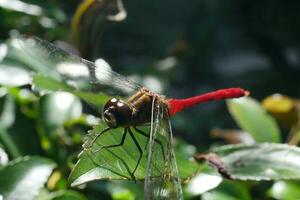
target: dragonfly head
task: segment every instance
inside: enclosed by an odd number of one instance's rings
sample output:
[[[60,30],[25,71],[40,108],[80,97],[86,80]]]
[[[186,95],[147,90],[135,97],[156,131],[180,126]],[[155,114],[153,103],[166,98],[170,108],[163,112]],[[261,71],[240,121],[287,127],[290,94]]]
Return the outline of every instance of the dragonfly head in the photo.
[[[130,121],[132,116],[132,110],[128,104],[121,100],[116,98],[111,98],[105,105],[103,111],[103,118],[107,125],[112,128],[123,127],[130,125]]]

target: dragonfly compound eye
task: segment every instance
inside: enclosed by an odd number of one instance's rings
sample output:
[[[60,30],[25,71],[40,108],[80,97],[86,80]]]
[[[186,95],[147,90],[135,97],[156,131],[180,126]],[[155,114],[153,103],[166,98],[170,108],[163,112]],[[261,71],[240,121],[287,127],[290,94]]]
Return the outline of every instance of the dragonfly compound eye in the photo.
[[[132,116],[132,110],[128,104],[116,98],[112,98],[105,104],[103,112],[103,117],[108,126],[112,128],[122,127],[126,127],[130,125],[131,120]]]

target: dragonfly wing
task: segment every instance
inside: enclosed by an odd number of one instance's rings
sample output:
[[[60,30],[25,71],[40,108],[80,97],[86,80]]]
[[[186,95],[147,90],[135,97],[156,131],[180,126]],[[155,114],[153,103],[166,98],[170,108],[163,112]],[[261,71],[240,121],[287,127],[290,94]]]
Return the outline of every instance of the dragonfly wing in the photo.
[[[99,91],[107,93],[111,95],[129,95],[141,88],[137,84],[130,81],[121,75],[111,70],[110,66],[105,61],[101,59],[94,63],[83,59],[67,52],[52,44],[44,40],[34,36],[27,37],[25,36],[17,36],[12,43],[14,47],[20,49],[29,54],[32,59],[22,59],[36,71],[44,75],[46,75],[59,81],[69,82],[67,83],[80,90]]]
[[[166,108],[162,105],[158,103],[154,99],[153,104],[152,115],[149,146],[148,158],[147,163],[147,172],[144,186],[146,199],[183,199],[182,194],[181,182],[173,149],[173,139],[172,132],[169,119],[166,113]],[[162,152],[158,150],[160,147],[158,140],[163,144],[163,151],[164,155],[162,157]]]

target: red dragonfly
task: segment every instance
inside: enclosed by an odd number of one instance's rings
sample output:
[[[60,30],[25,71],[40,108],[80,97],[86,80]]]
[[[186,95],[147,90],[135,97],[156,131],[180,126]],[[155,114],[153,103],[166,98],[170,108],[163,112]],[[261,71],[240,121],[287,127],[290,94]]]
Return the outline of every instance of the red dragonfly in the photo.
[[[105,151],[111,152],[115,149],[122,147],[129,136],[137,148],[138,155],[135,166],[131,167],[127,166],[131,179],[135,179],[137,173],[139,173],[141,162],[147,166],[144,184],[145,195],[147,199],[183,199],[180,178],[174,152],[172,147],[173,143],[173,137],[169,117],[174,115],[183,110],[196,104],[209,101],[226,99],[243,97],[249,95],[249,91],[239,88],[233,88],[223,89],[185,99],[168,99],[145,88],[140,86],[106,67],[102,64],[96,64],[70,54],[50,43],[36,37],[19,37],[18,42],[21,48],[33,56],[39,63],[40,72],[61,81],[64,81],[73,86],[76,91],[87,89],[90,91],[103,92],[112,96],[104,105],[102,113],[103,124],[104,128],[97,133],[90,136],[85,143],[83,152],[89,152],[93,160],[93,155],[102,153],[105,158]],[[101,144],[102,138],[108,134],[114,134],[118,129],[122,129],[122,135],[119,142],[108,144]],[[147,161],[143,162],[143,149],[137,136],[147,138],[147,142],[143,145],[148,148],[148,152]],[[148,126],[147,131],[144,131],[143,126]]]

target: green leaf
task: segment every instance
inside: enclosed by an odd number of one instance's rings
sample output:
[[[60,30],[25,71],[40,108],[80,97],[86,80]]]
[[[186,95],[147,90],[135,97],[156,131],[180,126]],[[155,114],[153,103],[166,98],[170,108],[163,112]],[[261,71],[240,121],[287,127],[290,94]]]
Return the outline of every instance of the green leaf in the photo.
[[[290,146],[285,144],[274,144],[262,143],[264,144],[244,145],[246,144],[233,145],[229,145],[213,149],[214,152],[220,156],[226,168],[233,178],[243,180],[269,180],[292,179],[300,179],[300,175],[299,171],[300,167],[300,148],[294,146]]]
[[[64,83],[51,78],[47,76],[37,74],[33,76],[33,83],[36,88],[41,89],[53,91],[62,91],[69,92],[71,93],[75,88],[72,87]]]
[[[23,2],[22,3],[16,0],[13,0],[8,3],[3,3],[2,1],[0,6],[2,7],[2,8],[10,10],[16,12],[20,12],[24,14],[38,16],[42,16],[43,12],[43,8],[37,5],[33,4],[31,4]],[[19,6],[16,6],[17,5]]]
[[[13,124],[15,120],[15,114],[16,116],[15,109],[15,104],[12,97],[8,95],[7,94],[7,90],[3,88],[0,89],[3,89],[3,94],[6,94],[5,96],[0,98],[0,141],[6,148],[9,154],[14,158],[20,156],[20,152],[18,148],[13,140],[11,136],[7,131],[7,128],[11,127]]]
[[[82,113],[82,105],[79,99],[75,96],[69,93],[65,92],[56,92],[44,96],[40,98],[39,105],[39,116],[38,114],[39,119],[42,119],[41,122],[46,128],[54,129],[63,125],[66,121],[75,119],[80,117]]]
[[[3,126],[0,120],[0,140],[6,148],[8,152],[11,156],[12,158],[16,158],[20,156],[21,155],[20,151],[15,142],[12,138],[11,136]]]
[[[132,179],[131,173],[135,166],[136,166],[139,154],[137,148],[128,134],[127,136],[124,145],[114,148],[108,149],[103,149],[99,152],[95,153],[102,145],[111,145],[120,143],[123,131],[123,128],[118,128],[106,132],[94,142],[90,148],[83,150],[79,156],[79,159],[71,173],[69,180],[72,186],[76,186],[90,181],[102,179]],[[190,178],[195,174],[199,167],[194,162],[181,158],[184,157],[177,153],[176,158],[180,175],[184,179]],[[135,174],[135,178],[138,180],[144,180],[146,173],[147,150],[144,149],[148,138],[134,133],[136,138],[144,151],[143,156]],[[88,139],[85,145],[89,144],[95,134],[100,133],[106,126],[104,122],[102,122],[91,131]],[[155,150],[162,158],[157,160],[157,164],[158,168],[163,168],[163,160],[160,147]],[[162,137],[158,138],[164,143]]]
[[[110,71],[110,66],[103,60],[97,64],[86,61],[78,57],[69,54],[63,50],[44,40],[34,37],[19,36],[11,40],[11,45],[14,50],[9,56],[10,58],[22,62],[37,74],[43,74],[34,76],[33,81],[34,86],[40,89],[49,89],[53,91],[61,90],[73,93],[75,95],[95,105],[102,105],[108,100],[105,95],[100,92],[106,91],[108,93],[113,93],[113,95],[123,93],[130,94],[132,92],[126,91],[118,85],[128,84],[127,80],[117,77],[120,76]],[[89,73],[91,67],[94,69],[95,77]],[[100,91],[96,96],[92,91]],[[110,82],[119,82],[116,85]],[[130,87],[135,87],[130,84]],[[86,92],[87,89],[90,92]]]
[[[239,126],[244,130],[251,134],[256,141],[257,142],[270,142],[279,143],[281,139],[280,136],[280,131],[278,126],[272,116],[270,116],[262,106],[255,100],[246,96],[245,98],[235,99],[227,101],[227,105],[230,112],[233,117]]]
[[[3,129],[1,122],[0,123],[0,140],[6,148],[8,152],[12,158],[16,158],[20,156],[21,156],[21,154],[20,150],[11,136],[7,131],[4,127]]]
[[[240,183],[226,180],[217,188],[209,192],[203,194],[202,197],[203,200],[246,200],[250,200],[251,198],[249,193],[246,187],[245,187],[241,184]]]
[[[1,100],[3,99],[3,105],[1,107],[2,109],[0,111],[0,121],[3,127],[4,128],[8,128],[12,126],[15,120],[15,103],[11,95],[5,95]]]
[[[7,132],[15,145],[17,146],[21,155],[35,155],[39,153],[40,153],[40,147],[39,136],[36,129],[35,122],[32,118],[30,118],[25,114],[24,113],[22,109],[26,110],[25,106],[21,107],[17,107],[15,115],[15,120],[12,126],[7,129]],[[8,145],[7,148],[10,148],[11,145]]]
[[[31,200],[38,196],[39,190],[43,187],[55,166],[54,162],[48,159],[39,157],[23,157],[10,162],[5,166],[0,169],[0,194],[7,200]]]
[[[130,181],[118,181],[114,180],[116,181],[111,181],[107,182],[105,186],[107,191],[113,199],[120,200],[129,200],[140,199],[144,199],[144,193],[143,188],[144,186],[142,182],[135,182],[137,183]]]
[[[8,134],[7,128],[11,127],[14,124],[16,116],[15,107],[15,103],[10,95],[6,95],[2,98],[0,98],[1,101],[0,106],[1,104],[0,119],[0,141],[6,148],[9,154],[14,158],[15,158],[21,155],[19,149],[16,145],[15,142],[9,133]],[[7,91],[4,89],[6,94]]]
[[[22,42],[17,38],[12,37],[7,43],[8,49],[6,57],[6,59],[11,61],[20,63],[21,65],[20,66],[25,69],[29,69],[29,71],[40,72],[49,75],[49,74],[53,75],[53,72],[46,67],[48,66],[53,66],[54,64],[51,59],[46,59],[42,62],[38,61],[40,60],[34,59],[32,55],[39,56],[41,55],[41,49],[30,48],[26,46],[26,47],[21,46]]]
[[[199,174],[198,174],[190,180],[184,188],[184,189],[186,196],[190,197],[199,195],[212,189],[217,187],[222,183],[223,179],[217,171],[216,169],[213,169],[207,166],[207,164],[203,164],[203,167],[201,167],[200,172]]]
[[[21,86],[26,85],[31,83],[31,79],[30,72],[27,70],[19,66],[20,64],[5,63],[3,62],[1,63],[0,64],[0,85],[11,86],[9,87],[17,86]]]
[[[85,196],[78,192],[73,190],[61,190],[59,191],[50,193],[40,197],[36,200],[88,200]]]
[[[34,75],[33,80],[34,86],[38,88],[39,89],[43,89],[53,91],[62,91],[69,92],[78,97],[89,103],[98,107],[106,103],[110,97],[100,92],[97,94],[94,93],[81,90],[77,90],[69,85],[63,82],[58,81],[49,77],[41,75]]]
[[[278,181],[274,183],[269,192],[271,197],[275,198],[273,199],[289,200],[300,199],[300,182],[298,181]]]
[[[8,162],[8,156],[5,151],[1,148],[1,145],[0,147],[0,167],[6,165]]]

